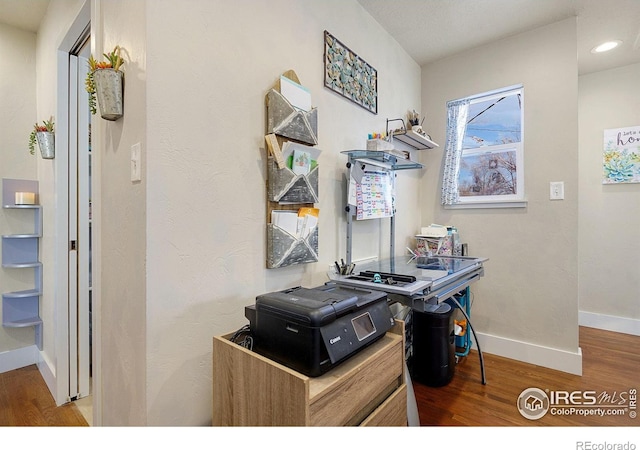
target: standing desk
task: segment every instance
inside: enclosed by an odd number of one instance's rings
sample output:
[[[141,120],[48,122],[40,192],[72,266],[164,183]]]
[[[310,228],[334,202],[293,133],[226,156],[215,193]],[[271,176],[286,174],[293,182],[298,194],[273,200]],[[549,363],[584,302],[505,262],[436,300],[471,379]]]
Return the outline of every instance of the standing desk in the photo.
[[[418,312],[435,312],[443,301],[451,301],[463,314],[467,320],[468,327],[475,335],[470,318],[470,304],[467,289],[484,275],[484,262],[489,259],[480,257],[444,256],[424,257],[402,256],[363,264],[351,275],[330,274],[331,283],[377,290],[386,292],[391,302],[398,302]],[[482,383],[486,384],[483,356],[476,336],[476,344],[480,359]],[[465,305],[461,304],[457,297],[464,291],[466,295]]]

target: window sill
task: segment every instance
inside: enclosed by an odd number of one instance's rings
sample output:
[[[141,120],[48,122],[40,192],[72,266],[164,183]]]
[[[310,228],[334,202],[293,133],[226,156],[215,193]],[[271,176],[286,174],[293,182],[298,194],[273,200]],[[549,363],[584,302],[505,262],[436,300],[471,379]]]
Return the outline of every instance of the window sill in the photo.
[[[461,203],[450,205],[443,205],[445,209],[478,209],[501,208],[526,208],[528,203],[525,199],[520,201],[504,201],[482,202],[477,202]]]

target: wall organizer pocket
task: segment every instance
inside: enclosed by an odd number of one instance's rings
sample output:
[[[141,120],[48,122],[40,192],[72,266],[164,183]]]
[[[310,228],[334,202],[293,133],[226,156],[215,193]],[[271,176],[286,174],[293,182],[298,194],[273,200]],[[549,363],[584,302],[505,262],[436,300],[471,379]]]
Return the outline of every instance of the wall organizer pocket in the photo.
[[[2,201],[3,209],[26,209],[34,211],[34,228],[33,233],[10,234],[2,236],[2,268],[7,269],[34,269],[34,289],[2,293],[2,326],[11,328],[35,326],[35,343],[42,351],[42,321],[39,314],[39,299],[42,294],[42,264],[39,260],[39,240],[42,235],[42,213],[41,206],[37,204],[38,182],[29,180],[3,179]]]
[[[267,133],[271,133],[311,145],[317,145],[317,129],[318,117],[317,108],[311,107],[311,99],[308,89],[301,85],[295,71],[289,70],[282,75],[274,87],[266,95],[267,111]]]
[[[273,157],[268,157],[268,193],[269,201],[276,202],[305,203],[318,203],[318,167],[317,165],[306,174],[297,174],[287,167],[279,168],[278,167]]]
[[[295,72],[289,71],[281,76],[275,87],[266,94],[268,124],[265,139],[269,154],[267,158],[267,268],[276,268],[318,261],[318,209],[313,206],[319,201],[318,191],[319,169],[317,160],[321,150],[314,147],[317,143],[317,109],[310,106],[310,96],[308,90],[301,86]]]

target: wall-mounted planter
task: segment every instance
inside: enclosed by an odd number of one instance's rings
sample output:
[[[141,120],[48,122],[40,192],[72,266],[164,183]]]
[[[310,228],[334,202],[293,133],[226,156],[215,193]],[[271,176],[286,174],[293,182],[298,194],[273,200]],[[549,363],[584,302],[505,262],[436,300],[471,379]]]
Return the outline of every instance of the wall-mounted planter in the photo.
[[[55,155],[55,133],[46,131],[44,132],[37,132],[36,136],[41,155],[43,159],[54,159]]]
[[[95,84],[96,95],[101,117],[106,120],[115,121],[123,116],[123,84],[124,82],[122,70],[106,69],[98,69],[93,72],[93,77]]]

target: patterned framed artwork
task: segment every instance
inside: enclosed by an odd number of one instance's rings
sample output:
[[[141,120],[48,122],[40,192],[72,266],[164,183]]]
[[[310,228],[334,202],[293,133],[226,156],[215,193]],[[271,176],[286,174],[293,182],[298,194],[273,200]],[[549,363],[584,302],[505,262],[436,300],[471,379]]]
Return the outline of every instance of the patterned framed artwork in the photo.
[[[377,115],[377,70],[371,66],[333,36],[325,29],[324,34],[324,83],[326,87],[352,101],[358,105]]]

